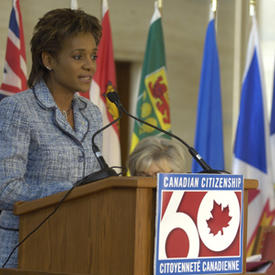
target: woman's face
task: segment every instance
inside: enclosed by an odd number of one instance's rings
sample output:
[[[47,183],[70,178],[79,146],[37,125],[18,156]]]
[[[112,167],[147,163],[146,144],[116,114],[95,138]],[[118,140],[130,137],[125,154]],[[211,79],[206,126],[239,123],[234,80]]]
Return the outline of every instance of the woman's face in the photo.
[[[56,58],[50,57],[48,66],[51,70],[49,74],[49,77],[47,82],[52,91],[56,92],[60,91],[65,92],[71,92],[73,93],[77,91],[85,92],[89,91],[91,81],[96,69],[96,60],[97,48],[95,40],[91,33],[81,33],[77,35],[69,38],[65,40],[61,50]]]

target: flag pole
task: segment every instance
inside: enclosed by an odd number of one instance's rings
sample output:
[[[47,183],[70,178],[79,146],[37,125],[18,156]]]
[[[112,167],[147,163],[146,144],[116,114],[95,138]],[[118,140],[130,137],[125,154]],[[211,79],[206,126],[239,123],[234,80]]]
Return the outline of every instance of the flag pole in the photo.
[[[217,0],[211,0],[212,4],[212,10],[215,16],[216,16],[217,6]]]
[[[71,9],[76,10],[78,9],[78,1],[76,0],[71,0]]]
[[[250,0],[249,5],[250,12],[250,16],[254,16],[255,15],[256,5],[256,0]]]
[[[103,0],[100,0],[100,19],[102,22],[103,16]]]
[[[212,10],[215,21],[215,28],[217,31],[217,0],[211,0],[211,10]]]
[[[161,16],[162,16],[163,0],[159,0],[157,1],[158,3],[158,8],[160,12]]]

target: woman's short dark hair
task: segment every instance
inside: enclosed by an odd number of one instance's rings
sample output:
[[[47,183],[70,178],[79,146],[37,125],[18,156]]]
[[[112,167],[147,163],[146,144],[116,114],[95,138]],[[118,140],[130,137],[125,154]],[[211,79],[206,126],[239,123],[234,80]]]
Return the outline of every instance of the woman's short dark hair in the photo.
[[[46,52],[50,54],[54,57],[57,57],[62,47],[64,40],[69,37],[72,37],[80,33],[90,33],[94,36],[97,46],[101,37],[101,24],[97,18],[88,14],[81,10],[75,10],[64,8],[66,9],[55,9],[48,12],[41,18],[39,20],[34,29],[33,36],[31,40],[32,67],[28,82],[29,87],[32,87],[35,83],[48,74],[48,70],[44,66],[42,60],[42,52]]]

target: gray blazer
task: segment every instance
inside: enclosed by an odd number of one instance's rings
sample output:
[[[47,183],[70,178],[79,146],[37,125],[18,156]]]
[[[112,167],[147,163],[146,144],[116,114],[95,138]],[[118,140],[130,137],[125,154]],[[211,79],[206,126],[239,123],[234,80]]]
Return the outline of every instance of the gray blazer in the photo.
[[[44,197],[60,191],[68,190],[78,180],[95,171],[99,170],[99,165],[93,153],[91,144],[92,136],[102,125],[101,114],[97,106],[81,96],[75,95],[73,103],[75,130],[73,130],[57,106],[44,81],[40,81],[31,89],[3,99],[0,103],[0,208],[1,212],[0,217],[0,265],[2,265],[12,249],[18,241],[18,232],[9,229],[18,229],[18,218],[12,214],[13,204],[18,201],[31,200]],[[17,256],[15,253],[6,267],[17,267]],[[102,136],[98,135],[95,140],[98,146],[102,148]]]

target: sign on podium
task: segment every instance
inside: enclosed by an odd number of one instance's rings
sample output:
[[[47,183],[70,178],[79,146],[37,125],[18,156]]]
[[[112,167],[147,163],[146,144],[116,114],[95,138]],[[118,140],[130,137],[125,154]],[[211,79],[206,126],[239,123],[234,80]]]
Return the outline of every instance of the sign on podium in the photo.
[[[209,174],[158,174],[157,193],[156,230],[154,265],[154,275],[173,274],[239,274],[243,272],[243,190],[244,186],[243,181],[243,177],[239,175]]]

